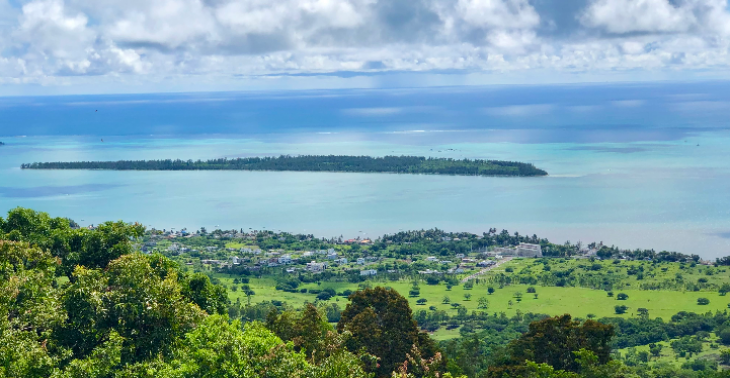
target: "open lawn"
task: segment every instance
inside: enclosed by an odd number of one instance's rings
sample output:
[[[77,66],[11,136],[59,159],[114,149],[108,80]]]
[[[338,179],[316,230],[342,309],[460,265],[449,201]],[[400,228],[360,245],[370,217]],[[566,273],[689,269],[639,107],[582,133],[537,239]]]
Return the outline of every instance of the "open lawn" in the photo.
[[[429,311],[430,306],[456,313],[451,304],[457,303],[466,307],[469,311],[478,310],[478,298],[486,297],[489,303],[486,311],[493,313],[505,312],[509,316],[514,315],[517,311],[557,315],[568,313],[575,317],[586,318],[590,313],[597,318],[606,317],[635,317],[637,308],[647,308],[651,318],[660,317],[667,320],[673,315],[681,311],[688,311],[701,313],[727,309],[730,301],[730,296],[721,296],[716,292],[653,291],[632,289],[616,291],[613,297],[608,297],[606,291],[572,287],[550,287],[534,286],[537,296],[527,293],[528,285],[512,285],[501,288],[495,286],[495,292],[490,295],[485,284],[477,284],[470,290],[465,290],[463,286],[456,286],[448,290],[445,284],[431,285],[420,282],[420,296],[408,298],[414,312],[421,310]],[[274,300],[283,301],[296,308],[301,307],[304,303],[316,301],[316,295],[307,293],[291,293],[275,290],[276,281],[272,278],[251,278],[249,285],[256,293],[251,299],[253,303]],[[358,289],[358,284],[339,282],[323,282],[319,285],[315,283],[302,284],[299,288],[318,289],[332,288],[337,292]],[[406,297],[412,286],[412,282],[403,280],[398,282],[384,281],[366,281],[371,286],[384,286],[393,288]],[[434,336],[440,339],[458,336],[458,330],[446,330],[442,327]],[[244,304],[247,299],[242,290],[228,291],[232,302],[239,298]],[[222,283],[231,286],[234,276],[217,274]],[[628,307],[626,314],[616,315],[614,307],[617,305],[624,305]],[[347,302],[346,297],[335,297],[330,299],[344,308]],[[710,299],[709,305],[697,305],[697,299],[701,297]],[[616,296],[620,293],[628,294],[628,300],[617,300]],[[416,302],[420,299],[427,299],[426,303],[421,305]],[[471,294],[470,300],[465,299],[467,294]],[[447,296],[450,303],[443,303]],[[519,292],[522,300],[517,301]]]

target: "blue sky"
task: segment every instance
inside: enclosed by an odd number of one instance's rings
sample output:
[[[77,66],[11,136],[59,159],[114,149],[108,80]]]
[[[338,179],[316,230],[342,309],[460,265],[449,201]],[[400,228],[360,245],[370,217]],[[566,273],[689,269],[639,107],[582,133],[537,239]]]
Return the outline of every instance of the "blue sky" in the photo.
[[[350,88],[648,81],[706,81],[730,79],[730,13],[727,0],[283,0],[0,0],[0,95],[287,89]]]

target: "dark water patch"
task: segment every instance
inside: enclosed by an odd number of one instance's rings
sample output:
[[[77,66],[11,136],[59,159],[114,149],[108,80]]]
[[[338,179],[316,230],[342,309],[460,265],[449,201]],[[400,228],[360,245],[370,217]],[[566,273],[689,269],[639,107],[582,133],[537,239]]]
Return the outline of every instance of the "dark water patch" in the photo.
[[[725,239],[730,239],[730,231],[726,232],[722,232],[714,234],[719,237]]]
[[[30,198],[51,197],[65,195],[72,195],[96,192],[107,190],[122,186],[123,185],[105,184],[85,184],[87,185],[65,186],[44,186],[20,188],[14,187],[0,187],[0,196],[11,198]]]

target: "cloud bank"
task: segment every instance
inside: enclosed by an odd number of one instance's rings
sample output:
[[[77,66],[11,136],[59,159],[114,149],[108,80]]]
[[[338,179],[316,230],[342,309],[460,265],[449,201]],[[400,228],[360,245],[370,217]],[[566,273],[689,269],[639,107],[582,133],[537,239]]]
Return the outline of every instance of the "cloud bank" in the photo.
[[[494,74],[543,71],[579,74],[624,71],[726,71],[730,66],[730,13],[727,0],[278,0],[0,0],[0,83],[45,84],[76,77],[119,79],[186,76],[221,77],[335,74],[339,72],[375,74],[387,72],[485,72]]]

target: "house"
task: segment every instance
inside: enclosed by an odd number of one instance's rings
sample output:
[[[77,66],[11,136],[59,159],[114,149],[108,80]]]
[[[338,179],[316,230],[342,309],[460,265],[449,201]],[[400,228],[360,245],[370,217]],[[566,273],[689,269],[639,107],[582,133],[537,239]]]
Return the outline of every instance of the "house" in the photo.
[[[363,258],[357,258],[356,260],[356,264],[361,265],[365,264],[365,259]]]
[[[306,258],[310,257],[314,255],[314,252],[311,251],[308,251],[304,252],[301,256],[301,257]]]
[[[449,273],[457,274],[464,273],[464,269],[460,267],[456,267],[458,268],[453,268],[448,270],[448,274]]]
[[[459,253],[454,256],[457,258],[464,258],[465,256],[465,254],[461,253]]]
[[[234,256],[232,256],[231,259],[232,264],[236,265],[240,264],[240,260],[242,260],[238,258],[240,257]]]
[[[338,254],[335,252],[331,252],[333,253],[328,253],[326,257],[327,259],[334,260],[338,258]]]
[[[360,273],[361,276],[372,276],[377,275],[377,270],[373,269],[368,269],[370,270],[361,270]]]
[[[476,262],[476,260],[469,258],[464,258],[460,261],[463,263],[472,263]]]
[[[285,272],[290,273],[294,273],[296,272],[296,268],[289,268],[285,270],[287,271]]]
[[[345,264],[349,263],[348,262],[347,258],[342,258],[334,260],[334,263],[340,265]]]
[[[452,262],[448,260],[443,260],[438,262],[441,264],[451,264]]]
[[[292,260],[291,255],[287,255],[289,254],[278,257],[277,262],[280,264],[291,264],[292,262]]]
[[[445,236],[441,238],[443,242],[444,241],[447,242],[453,240],[450,237],[446,236]]]
[[[496,264],[494,261],[490,260],[484,260],[477,263],[478,268],[479,267],[487,267],[492,266]]]
[[[432,256],[426,258],[426,261],[433,262],[437,262],[439,258]]]
[[[420,271],[417,273],[422,274],[443,274],[437,270],[434,270],[428,269],[424,271]]]
[[[311,262],[306,264],[306,268],[308,271],[316,273],[317,272],[321,272],[327,269],[328,267],[327,263],[318,263],[314,261]]]

